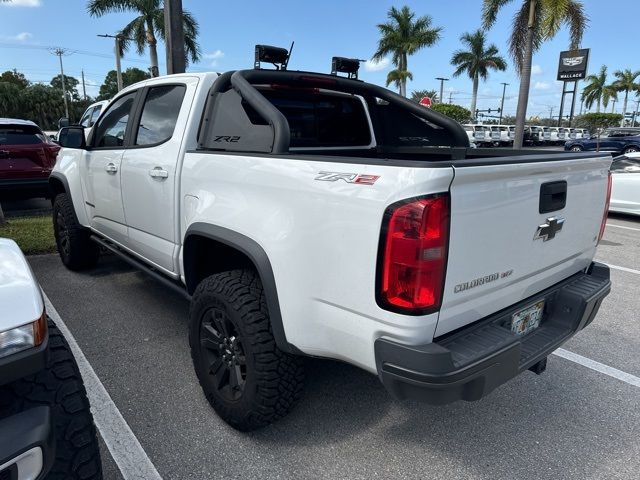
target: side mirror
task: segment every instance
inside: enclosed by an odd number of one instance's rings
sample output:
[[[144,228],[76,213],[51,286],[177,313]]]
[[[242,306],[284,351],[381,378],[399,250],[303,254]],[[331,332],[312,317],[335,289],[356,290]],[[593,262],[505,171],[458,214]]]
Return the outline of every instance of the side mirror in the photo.
[[[63,147],[67,148],[82,149],[86,149],[86,142],[83,127],[71,127],[67,126],[62,128],[61,129],[58,136],[58,144]]]
[[[58,124],[58,128],[60,129],[66,127],[68,127],[70,124],[69,118],[63,117],[59,119]]]

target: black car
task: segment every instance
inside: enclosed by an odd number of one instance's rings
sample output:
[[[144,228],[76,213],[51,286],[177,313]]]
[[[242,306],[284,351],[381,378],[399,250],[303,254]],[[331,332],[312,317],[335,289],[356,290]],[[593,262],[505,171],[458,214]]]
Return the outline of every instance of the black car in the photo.
[[[576,139],[567,141],[564,147],[564,151],[606,151],[624,154],[640,151],[640,128],[611,128],[606,130],[599,136],[593,135],[589,138]]]

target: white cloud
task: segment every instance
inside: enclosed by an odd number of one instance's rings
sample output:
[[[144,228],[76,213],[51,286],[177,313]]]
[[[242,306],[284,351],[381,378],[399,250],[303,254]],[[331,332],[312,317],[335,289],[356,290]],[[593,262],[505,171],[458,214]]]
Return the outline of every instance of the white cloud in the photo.
[[[218,49],[211,53],[203,54],[203,58],[210,60],[210,66],[215,67],[218,65],[218,61],[224,57],[225,56],[224,52]]]
[[[41,0],[9,0],[9,2],[4,2],[0,3],[2,5],[9,7],[40,7],[42,4]]]
[[[551,85],[547,82],[536,81],[534,85],[534,90],[546,90],[550,89]]]
[[[22,32],[16,35],[10,36],[8,36],[0,35],[0,39],[4,40],[5,41],[20,42],[24,42],[32,38],[33,36],[31,33],[27,32]]]
[[[543,73],[542,67],[540,65],[534,64],[531,68],[531,74],[534,75],[539,75]]]
[[[385,57],[379,61],[367,60],[364,64],[364,69],[369,72],[381,71],[387,69],[390,64],[390,60]]]

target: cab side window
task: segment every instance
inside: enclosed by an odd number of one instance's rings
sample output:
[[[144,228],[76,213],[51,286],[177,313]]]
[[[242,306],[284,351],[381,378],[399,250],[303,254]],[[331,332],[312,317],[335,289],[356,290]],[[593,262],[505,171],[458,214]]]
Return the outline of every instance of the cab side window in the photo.
[[[186,87],[182,85],[167,85],[150,88],[147,94],[142,111],[140,122],[136,130],[135,145],[144,146],[159,144],[168,140],[172,137],[185,93]]]
[[[134,100],[137,92],[130,92],[121,97],[111,104],[105,114],[95,128],[95,130],[93,146],[99,148],[116,148],[124,146],[125,134]]]

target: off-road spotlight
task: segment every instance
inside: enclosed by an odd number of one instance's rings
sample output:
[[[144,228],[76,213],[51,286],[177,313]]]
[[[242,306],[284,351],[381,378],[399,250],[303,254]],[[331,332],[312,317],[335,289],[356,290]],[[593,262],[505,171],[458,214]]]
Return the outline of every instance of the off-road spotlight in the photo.
[[[343,73],[347,73],[347,78],[354,79],[358,79],[358,72],[360,64],[363,60],[341,57],[332,57],[332,65],[331,74],[336,76],[339,72]]]

